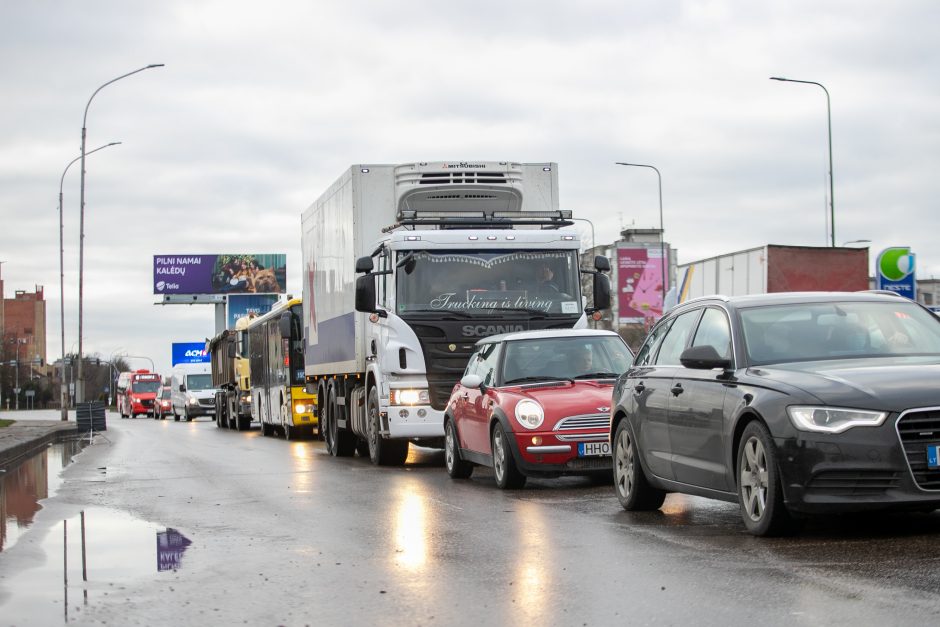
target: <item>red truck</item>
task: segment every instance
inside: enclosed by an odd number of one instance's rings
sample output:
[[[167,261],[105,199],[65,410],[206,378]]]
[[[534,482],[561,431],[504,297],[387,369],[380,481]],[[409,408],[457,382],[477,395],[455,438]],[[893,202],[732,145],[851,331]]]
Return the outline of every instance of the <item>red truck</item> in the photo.
[[[118,379],[116,400],[118,410],[122,418],[134,418],[141,413],[153,417],[156,397],[162,387],[162,376],[144,369],[131,372],[124,372],[120,374]]]

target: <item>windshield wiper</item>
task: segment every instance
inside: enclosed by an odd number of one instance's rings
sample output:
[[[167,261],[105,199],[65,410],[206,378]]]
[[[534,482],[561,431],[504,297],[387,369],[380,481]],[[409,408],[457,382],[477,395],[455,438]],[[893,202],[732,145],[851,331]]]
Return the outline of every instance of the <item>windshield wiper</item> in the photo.
[[[606,372],[597,372],[584,374],[573,377],[576,379],[591,379],[612,378],[616,378],[620,376],[618,373]]]
[[[542,376],[530,376],[512,379],[504,382],[503,385],[512,385],[520,383],[532,382],[555,381],[565,381],[573,383],[573,379],[565,377],[541,375]]]

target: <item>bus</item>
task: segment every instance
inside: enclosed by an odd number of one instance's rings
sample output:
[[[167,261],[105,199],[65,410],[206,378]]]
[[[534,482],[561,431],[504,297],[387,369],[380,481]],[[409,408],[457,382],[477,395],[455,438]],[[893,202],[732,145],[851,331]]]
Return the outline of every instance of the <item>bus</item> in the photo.
[[[296,298],[275,305],[271,311],[250,321],[247,327],[252,418],[260,423],[263,435],[281,434],[288,440],[304,436],[309,437],[318,432],[318,423],[316,411],[317,396],[304,390],[304,348],[302,325],[302,299]]]

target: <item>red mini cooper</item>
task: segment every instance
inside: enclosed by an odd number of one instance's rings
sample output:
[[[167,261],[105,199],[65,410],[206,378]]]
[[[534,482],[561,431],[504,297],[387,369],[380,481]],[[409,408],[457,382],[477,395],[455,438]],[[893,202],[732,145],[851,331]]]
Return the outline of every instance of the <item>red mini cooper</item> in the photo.
[[[608,330],[562,330],[521,332],[491,336],[478,341],[461,380],[452,391],[445,414],[445,465],[452,478],[468,478],[476,464],[493,467],[497,485],[502,489],[523,487],[528,477],[554,477],[566,474],[589,474],[611,471],[611,461],[608,431],[613,384],[618,376],[630,366],[634,357],[619,335]]]

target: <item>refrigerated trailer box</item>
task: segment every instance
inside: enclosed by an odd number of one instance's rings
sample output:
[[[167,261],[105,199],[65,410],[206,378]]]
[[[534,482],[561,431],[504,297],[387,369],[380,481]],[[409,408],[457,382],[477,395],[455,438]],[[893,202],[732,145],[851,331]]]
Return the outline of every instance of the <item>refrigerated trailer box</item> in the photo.
[[[798,291],[858,291],[869,289],[868,269],[869,265],[868,248],[788,246],[784,245],[766,245],[759,247],[718,256],[677,266],[677,275],[679,288],[678,301],[683,302],[696,297],[718,294],[727,296]]]

